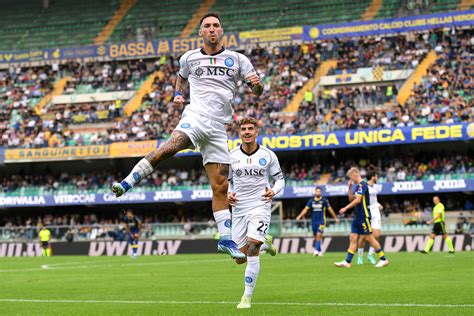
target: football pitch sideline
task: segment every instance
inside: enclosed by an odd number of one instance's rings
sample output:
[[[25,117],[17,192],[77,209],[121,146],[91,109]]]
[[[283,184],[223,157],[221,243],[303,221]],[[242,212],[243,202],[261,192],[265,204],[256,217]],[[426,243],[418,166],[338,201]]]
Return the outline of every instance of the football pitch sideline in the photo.
[[[250,310],[237,310],[236,306],[243,292],[245,265],[237,266],[226,255],[189,255],[140,257],[136,259],[125,257],[92,257],[0,258],[0,315],[37,315],[41,314],[72,315],[180,315],[187,314],[192,315],[364,315],[368,314],[389,315],[474,315],[474,256],[470,251],[451,255],[444,253],[431,253],[427,255],[416,253],[403,253],[387,254],[391,264],[387,268],[377,269],[365,261],[363,266],[353,265],[352,269],[336,268],[332,262],[344,259],[344,253],[329,253],[322,257],[315,258],[309,255],[278,255],[274,258],[263,254],[260,274]]]

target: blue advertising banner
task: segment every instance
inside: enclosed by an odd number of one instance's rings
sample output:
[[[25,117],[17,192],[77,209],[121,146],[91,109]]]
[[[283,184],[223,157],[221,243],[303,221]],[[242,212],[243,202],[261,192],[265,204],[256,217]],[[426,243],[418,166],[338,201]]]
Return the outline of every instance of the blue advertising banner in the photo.
[[[212,197],[212,192],[208,189],[202,190],[186,190],[180,191],[176,190],[149,192],[129,192],[120,198],[116,198],[114,194],[110,193],[100,194],[78,194],[56,195],[34,196],[18,196],[12,197],[0,196],[0,208],[15,207],[48,206],[75,205],[133,204],[148,203],[180,202],[206,201],[210,201]],[[454,179],[452,180],[412,181],[394,182],[379,184],[376,187],[380,195],[435,193],[460,192],[474,192],[474,179]],[[286,187],[280,199],[305,198],[311,197],[314,193],[314,186],[304,186],[302,187]],[[345,184],[322,185],[323,191],[326,196],[343,196],[347,194],[347,185]]]
[[[474,123],[459,123],[457,124],[444,124],[425,126],[355,130],[343,130],[331,132],[297,135],[280,135],[258,136],[258,142],[262,145],[275,151],[316,150],[357,147],[364,147],[436,142],[467,141],[474,141]],[[141,157],[158,147],[166,140],[150,141],[115,143],[108,145],[80,146],[74,147],[28,149],[10,149],[0,150],[0,164],[4,159],[5,163],[30,162],[61,160],[65,159],[76,160],[95,158],[107,159],[114,158]],[[199,149],[187,150],[179,152],[176,156],[186,156],[199,155]],[[241,144],[240,139],[228,139],[229,150]]]
[[[383,34],[425,30],[442,27],[463,26],[474,25],[474,10],[461,11],[404,17],[389,19],[385,19],[334,24],[307,26],[303,26],[303,40],[308,41],[335,38],[356,37]]]
[[[275,151],[310,150],[315,150],[339,148],[361,147],[391,145],[454,141],[470,141],[474,140],[474,123],[459,123],[457,124],[444,124],[424,126],[354,130],[343,130],[331,132],[299,135],[281,135],[259,136],[257,141],[262,145]],[[241,143],[240,139],[232,139],[228,141],[229,149],[236,147]],[[195,155],[199,154],[197,150],[188,150],[179,153],[178,155]],[[160,140],[158,146],[165,140]]]

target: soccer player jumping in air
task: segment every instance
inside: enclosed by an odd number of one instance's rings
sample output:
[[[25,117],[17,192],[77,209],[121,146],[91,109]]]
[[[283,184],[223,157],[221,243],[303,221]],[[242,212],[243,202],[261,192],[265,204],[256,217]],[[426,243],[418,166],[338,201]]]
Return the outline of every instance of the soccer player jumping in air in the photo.
[[[138,162],[127,177],[120,182],[112,184],[112,190],[118,198],[147,176],[163,161],[173,156],[180,151],[185,149],[199,147],[203,158],[203,164],[209,179],[213,194],[212,203],[212,208],[221,238],[218,244],[218,251],[227,253],[236,258],[245,258],[244,254],[240,252],[230,236],[231,220],[227,197],[228,179],[230,160],[227,141],[226,124],[231,123],[233,111],[231,104],[238,82],[243,79],[251,88],[255,95],[260,96],[263,91],[263,86],[253,66],[247,57],[239,53],[225,49],[222,44],[223,30],[219,15],[215,13],[208,13],[201,19],[199,34],[203,39],[204,44],[202,48],[188,51],[180,59],[180,70],[176,85],[176,90],[173,102],[176,108],[181,108],[185,100],[184,96],[188,81],[190,85],[190,104],[186,106],[181,119],[171,136],[161,147],[155,150]]]
[[[124,220],[129,238],[129,242],[132,248],[132,258],[137,258],[138,243],[142,227],[141,221],[135,216],[134,216],[133,212],[130,208],[126,213]]]
[[[359,235],[363,236],[375,250],[380,259],[375,267],[379,268],[388,265],[389,261],[385,257],[383,250],[379,243],[372,234],[372,228],[370,222],[371,218],[370,213],[370,198],[367,183],[361,178],[359,169],[352,167],[347,173],[348,177],[350,178],[348,194],[350,203],[338,211],[341,215],[351,208],[354,208],[354,216],[350,238],[350,243],[347,255],[345,260],[334,264],[338,267],[343,267],[350,268],[352,259],[357,248]]]
[[[323,235],[324,230],[326,225],[326,211],[329,211],[332,217],[335,219],[336,223],[339,223],[339,220],[336,215],[327,198],[322,196],[322,190],[319,186],[315,190],[315,196],[310,199],[307,203],[305,207],[301,212],[296,218],[297,221],[303,219],[307,212],[312,209],[311,217],[313,236],[314,234],[314,256],[322,256],[323,254],[321,246]]]
[[[238,123],[239,135],[242,141],[242,145],[232,150],[230,154],[232,163],[229,178],[229,191],[228,195],[229,203],[233,206],[232,219],[232,238],[237,244],[240,250],[247,255],[246,259],[235,259],[238,264],[247,263],[245,274],[245,292],[236,308],[251,308],[251,300],[260,269],[260,263],[259,252],[265,250],[273,256],[277,253],[272,244],[272,237],[267,234],[269,228],[271,216],[271,202],[273,197],[283,191],[285,182],[277,156],[270,150],[256,143],[256,138],[258,134],[257,121],[253,118],[244,118]],[[270,186],[269,176],[275,181],[274,186]]]

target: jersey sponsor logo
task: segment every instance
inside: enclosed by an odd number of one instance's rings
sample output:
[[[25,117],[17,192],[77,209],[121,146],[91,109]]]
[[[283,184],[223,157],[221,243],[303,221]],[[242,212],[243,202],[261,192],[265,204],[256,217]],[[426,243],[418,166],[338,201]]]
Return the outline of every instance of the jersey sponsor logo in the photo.
[[[402,182],[394,182],[392,188],[392,192],[397,193],[395,192],[412,191],[417,191],[424,190],[424,186],[422,181],[404,181]]]
[[[185,128],[186,129],[191,127],[191,124],[189,123],[184,123],[180,125],[181,128]]]
[[[259,161],[259,163],[261,166],[265,166],[267,163],[266,159],[265,158],[261,158]]]
[[[265,169],[259,169],[255,168],[253,169],[237,169],[235,172],[236,177],[249,176],[264,176],[265,174]]]
[[[228,67],[232,67],[234,64],[234,63],[233,59],[229,57],[230,58],[226,58],[224,63],[226,63],[224,64]]]
[[[230,77],[234,76],[235,72],[235,70],[233,69],[222,67],[206,67],[207,70],[206,75],[209,76],[226,76]]]
[[[194,72],[197,77],[201,77],[204,73],[204,71],[201,67],[197,67],[195,71],[196,72]]]
[[[466,183],[464,179],[459,179],[457,180],[435,180],[434,191],[437,191],[445,189],[462,189],[467,187]]]

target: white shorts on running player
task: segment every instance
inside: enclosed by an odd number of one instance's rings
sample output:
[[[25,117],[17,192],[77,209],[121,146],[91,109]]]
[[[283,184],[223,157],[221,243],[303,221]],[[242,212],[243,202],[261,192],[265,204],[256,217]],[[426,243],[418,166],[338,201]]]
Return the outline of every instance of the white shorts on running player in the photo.
[[[175,130],[183,132],[189,137],[192,143],[189,149],[199,148],[203,159],[203,165],[210,163],[217,163],[230,164],[230,155],[229,155],[226,129],[226,125],[187,108],[183,112],[182,117]]]
[[[266,204],[249,210],[246,212],[239,211],[237,215],[232,214],[232,239],[237,245],[239,249],[243,247],[247,244],[247,239],[250,238],[259,241],[263,243],[268,232],[271,216],[271,211],[270,204]]]
[[[377,206],[377,210],[372,210],[371,208],[371,223],[372,229],[376,229],[380,230],[381,228],[381,216],[380,212]]]

